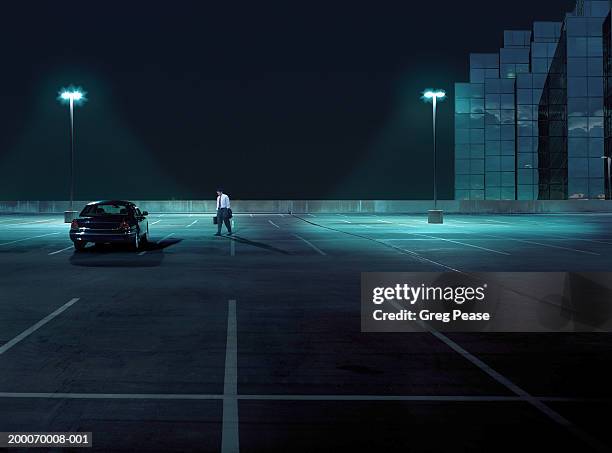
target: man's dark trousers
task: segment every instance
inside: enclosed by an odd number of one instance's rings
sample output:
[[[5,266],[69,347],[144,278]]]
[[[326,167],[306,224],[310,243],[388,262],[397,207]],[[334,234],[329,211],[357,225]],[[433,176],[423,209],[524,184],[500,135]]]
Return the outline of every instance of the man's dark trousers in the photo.
[[[219,208],[217,212],[217,218],[218,234],[221,234],[222,224],[224,223],[229,233],[231,233],[231,222],[228,216],[228,209],[226,208]]]

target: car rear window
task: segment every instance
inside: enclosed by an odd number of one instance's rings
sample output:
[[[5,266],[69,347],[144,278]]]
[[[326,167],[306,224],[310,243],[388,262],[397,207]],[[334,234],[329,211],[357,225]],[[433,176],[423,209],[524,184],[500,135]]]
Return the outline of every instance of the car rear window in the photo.
[[[85,207],[81,213],[82,216],[95,216],[118,215],[128,215],[129,211],[127,206],[123,205],[109,204],[99,204],[95,205],[89,205]]]

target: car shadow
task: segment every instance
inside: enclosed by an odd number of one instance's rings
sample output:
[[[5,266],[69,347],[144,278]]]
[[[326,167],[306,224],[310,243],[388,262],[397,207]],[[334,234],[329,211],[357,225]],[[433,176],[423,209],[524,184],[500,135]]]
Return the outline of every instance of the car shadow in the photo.
[[[239,243],[256,247],[282,254],[287,255],[291,255],[291,253],[285,250],[280,249],[271,245],[259,242],[254,241],[238,236],[234,234],[233,236],[225,236],[229,238],[229,239]]]
[[[164,258],[164,253],[158,253],[182,241],[183,239],[171,238],[160,241],[144,244],[139,251],[132,250],[129,246],[118,244],[91,245],[80,251],[75,251],[70,258],[70,263],[75,266],[96,267],[155,267],[160,265]]]

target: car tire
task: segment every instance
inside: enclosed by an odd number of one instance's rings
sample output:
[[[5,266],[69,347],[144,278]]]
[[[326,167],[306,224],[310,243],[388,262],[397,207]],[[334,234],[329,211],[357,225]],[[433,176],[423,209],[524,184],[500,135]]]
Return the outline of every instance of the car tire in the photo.
[[[141,243],[140,239],[140,235],[139,231],[136,231],[136,235],[135,233],[134,239],[131,245],[134,251],[138,251],[140,249]]]
[[[142,245],[146,245],[148,243],[149,239],[149,235],[148,224],[147,226],[147,230],[143,236],[142,235],[141,241]]]
[[[75,251],[81,251],[85,249],[85,247],[87,244],[86,242],[78,241],[73,241]]]

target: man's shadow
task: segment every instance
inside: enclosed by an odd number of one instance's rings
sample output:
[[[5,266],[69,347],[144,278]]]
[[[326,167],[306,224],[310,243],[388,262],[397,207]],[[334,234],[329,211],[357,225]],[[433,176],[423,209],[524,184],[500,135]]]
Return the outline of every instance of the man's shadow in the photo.
[[[239,243],[256,247],[266,250],[286,255],[291,255],[291,253],[285,250],[275,247],[271,245],[260,242],[253,241],[240,236],[235,234],[231,236],[227,236],[229,239]]]

